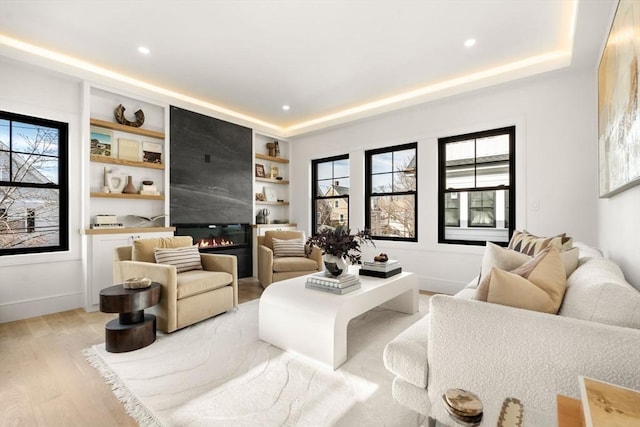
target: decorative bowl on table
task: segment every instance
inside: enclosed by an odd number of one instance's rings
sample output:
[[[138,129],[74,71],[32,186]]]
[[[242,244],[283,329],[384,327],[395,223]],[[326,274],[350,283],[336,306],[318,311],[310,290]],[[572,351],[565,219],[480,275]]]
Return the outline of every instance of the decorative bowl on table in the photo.
[[[151,278],[139,277],[135,277],[128,279],[122,285],[126,289],[141,289],[150,287],[152,282]]]

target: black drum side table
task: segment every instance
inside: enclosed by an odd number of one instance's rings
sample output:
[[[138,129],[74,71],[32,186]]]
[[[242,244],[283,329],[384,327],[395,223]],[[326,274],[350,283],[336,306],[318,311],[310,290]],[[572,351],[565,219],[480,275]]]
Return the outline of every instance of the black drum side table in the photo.
[[[161,295],[161,285],[153,281],[149,288],[137,289],[126,289],[121,285],[116,285],[100,290],[100,311],[107,313],[119,313],[119,318],[109,321],[105,326],[105,347],[108,352],[117,353],[130,351],[139,349],[149,345],[156,340],[156,319],[154,315],[144,313],[144,309],[159,303]]]

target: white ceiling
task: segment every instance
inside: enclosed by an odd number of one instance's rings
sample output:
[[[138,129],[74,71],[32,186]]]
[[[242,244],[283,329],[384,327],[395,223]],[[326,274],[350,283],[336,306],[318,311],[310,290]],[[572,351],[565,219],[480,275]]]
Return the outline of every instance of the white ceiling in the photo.
[[[132,0],[126,1],[47,0],[0,0],[0,55],[15,56],[38,49],[37,58],[57,56],[54,61],[104,77],[116,77],[149,89],[218,111],[241,122],[282,135],[292,135],[397,108],[562,67],[581,62],[591,66],[595,64],[617,0],[517,0],[210,0]],[[136,50],[140,44],[151,48],[151,55],[143,56]],[[478,41],[471,49],[462,45],[470,37]],[[283,104],[291,105],[290,111],[282,111]]]

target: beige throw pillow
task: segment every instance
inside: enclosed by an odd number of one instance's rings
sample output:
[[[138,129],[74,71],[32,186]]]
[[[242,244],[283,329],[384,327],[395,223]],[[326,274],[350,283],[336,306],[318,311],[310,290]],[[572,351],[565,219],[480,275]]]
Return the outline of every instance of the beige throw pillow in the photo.
[[[177,248],[155,248],[154,251],[156,262],[160,264],[167,264],[175,266],[177,273],[180,273],[193,270],[202,270],[201,257],[197,245]]]
[[[305,242],[301,239],[293,239],[283,240],[285,239],[272,238],[273,249],[274,257],[305,257]]]
[[[172,237],[146,238],[133,240],[132,259],[134,261],[149,262],[154,263],[156,262],[154,252],[154,248],[173,248],[190,246],[193,244],[193,240],[191,236],[176,236]]]
[[[548,247],[526,263],[510,272],[505,271],[494,267],[488,275],[484,277],[476,290],[475,299],[514,307],[555,314],[559,311],[566,288],[566,276],[564,267],[558,251],[555,247]]]

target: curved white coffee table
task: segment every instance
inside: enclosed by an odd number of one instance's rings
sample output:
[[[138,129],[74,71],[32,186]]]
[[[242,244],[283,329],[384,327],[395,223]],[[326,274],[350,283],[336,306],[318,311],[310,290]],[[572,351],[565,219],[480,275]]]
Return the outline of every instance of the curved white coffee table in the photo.
[[[259,305],[259,338],[279,348],[309,357],[329,366],[335,370],[347,360],[347,326],[351,319],[377,306],[405,313],[412,314],[418,312],[418,286],[417,279],[413,273],[404,272],[386,279],[360,276],[361,288],[344,295],[338,295],[305,288],[306,275],[273,283],[263,292]],[[351,266],[349,273],[357,274],[358,268]]]

